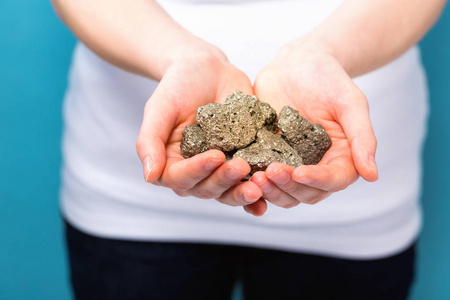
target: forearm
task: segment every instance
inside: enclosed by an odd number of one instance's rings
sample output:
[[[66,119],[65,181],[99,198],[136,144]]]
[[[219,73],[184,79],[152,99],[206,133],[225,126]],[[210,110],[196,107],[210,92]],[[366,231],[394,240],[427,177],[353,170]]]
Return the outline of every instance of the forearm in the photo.
[[[55,9],[63,21],[81,41],[100,56],[111,63],[128,71],[154,79],[160,80],[167,69],[173,61],[185,56],[206,53],[221,59],[226,59],[221,51],[196,37],[176,23],[155,1],[145,0],[124,1],[120,0],[80,0],[76,1],[66,0],[52,0]]]
[[[431,0],[427,1],[419,0],[348,0],[342,5],[327,19],[319,26],[303,37],[291,44],[295,48],[313,52],[322,51],[332,55],[338,60],[349,75],[353,77],[366,73],[380,67],[394,59],[418,42],[437,20],[445,5],[446,0]]]

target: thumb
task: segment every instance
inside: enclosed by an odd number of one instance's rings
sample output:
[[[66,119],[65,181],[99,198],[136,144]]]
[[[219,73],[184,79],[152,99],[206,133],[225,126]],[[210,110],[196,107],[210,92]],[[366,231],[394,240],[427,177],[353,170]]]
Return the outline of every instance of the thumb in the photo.
[[[377,144],[376,138],[370,121],[369,110],[369,106],[365,96],[360,90],[351,97],[347,99],[345,104],[341,105],[337,111],[338,122],[340,123],[350,144],[354,164],[361,177],[370,182],[378,180],[378,172],[375,160],[375,156]]]
[[[166,144],[173,129],[177,118],[176,107],[172,105],[171,96],[163,82],[161,82],[145,105],[143,120],[136,144],[137,153],[144,167],[144,177],[147,182],[152,183],[160,178],[165,167],[166,161]]]

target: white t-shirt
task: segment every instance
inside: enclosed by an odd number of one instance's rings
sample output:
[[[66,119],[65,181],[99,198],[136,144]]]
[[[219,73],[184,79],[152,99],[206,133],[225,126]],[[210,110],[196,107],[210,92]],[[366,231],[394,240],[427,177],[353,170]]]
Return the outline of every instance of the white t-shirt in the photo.
[[[79,229],[96,236],[133,240],[158,241],[177,241],[242,245],[351,258],[379,258],[399,252],[409,246],[417,236],[421,221],[419,200],[421,175],[421,147],[425,132],[427,112],[427,99],[426,84],[417,47],[413,48],[396,60],[378,70],[354,80],[366,95],[370,104],[371,118],[378,141],[377,160],[380,178],[374,184],[359,180],[345,190],[334,194],[316,205],[300,205],[289,210],[270,205],[265,216],[257,218],[245,213],[241,207],[230,207],[213,200],[177,197],[170,189],[154,186],[145,182],[142,173],[142,165],[136,154],[135,145],[142,119],[144,105],[158,83],[129,73],[107,63],[79,43],[75,50],[64,108],[65,127],[63,145],[64,162],[61,195],[62,212],[69,222]],[[253,79],[258,71],[271,60],[283,45],[301,36],[326,18],[341,2],[332,0],[214,1],[167,1],[159,1],[174,19],[193,33],[222,49],[233,63]]]

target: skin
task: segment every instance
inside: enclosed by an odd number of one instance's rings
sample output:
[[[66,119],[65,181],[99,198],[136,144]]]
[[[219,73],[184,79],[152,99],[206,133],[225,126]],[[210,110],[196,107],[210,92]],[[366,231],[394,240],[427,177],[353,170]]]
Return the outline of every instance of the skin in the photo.
[[[246,75],[231,65],[221,50],[196,37],[172,20],[155,1],[139,0],[128,2],[117,0],[52,0],[53,4],[60,17],[81,41],[105,60],[128,71],[160,81],[158,87],[148,101],[136,147],[144,168],[144,177],[147,182],[172,188],[179,196],[194,196],[207,199],[215,199],[227,205],[243,206],[246,211],[256,216],[263,215],[267,209],[267,201],[287,209],[301,203],[314,204],[324,199],[334,192],[344,189],[360,176],[369,181],[377,181],[378,173],[375,161],[376,141],[370,121],[367,100],[351,79],[380,67],[396,58],[417,42],[437,20],[445,4],[445,0],[347,0],[321,24],[309,33],[282,48],[277,57],[258,74],[253,88]],[[274,163],[266,171],[255,173],[249,182],[239,183],[251,168],[245,161],[238,159],[225,162],[223,152],[211,150],[186,160],[181,157],[179,147],[182,131],[186,125],[194,123],[197,108],[208,103],[222,101],[237,88],[248,94],[255,94],[263,101],[268,102],[279,112],[282,106],[289,105],[295,108],[311,122],[321,124],[333,140],[333,145],[318,165],[294,168]]]
[[[375,161],[376,141],[370,121],[368,103],[363,93],[356,87],[351,78],[374,70],[393,60],[419,41],[439,17],[446,3],[444,0],[434,0],[426,3],[418,0],[410,1],[399,0],[395,1],[348,0],[321,24],[309,33],[281,49],[276,58],[257,75],[254,87],[255,94],[263,101],[269,102],[279,112],[282,106],[287,104],[295,108],[312,123],[318,123],[323,126],[332,139],[332,146],[317,166],[301,166],[296,169],[279,164],[272,164],[263,172],[254,175],[251,180],[259,185],[263,191],[263,197],[255,203],[248,206],[246,211],[257,216],[263,215],[267,209],[266,200],[285,208],[293,207],[301,203],[314,204],[324,199],[334,192],[342,190],[357,180],[359,175],[368,181],[378,180],[378,173]],[[283,99],[283,103],[273,103],[272,99]]]
[[[360,176],[369,181],[377,181],[378,173],[374,158],[376,149],[376,140],[370,122],[367,101],[364,95],[333,57],[322,54],[311,53],[302,55],[286,52],[276,59],[259,74],[255,82],[255,91],[262,101],[267,101],[279,112],[284,104],[298,109],[299,113],[311,122],[321,124],[332,139],[332,145],[318,165],[302,166],[295,168],[277,163],[271,164],[265,172],[257,172],[251,179],[263,190],[263,198],[281,207],[288,208],[296,206],[300,203],[314,204],[324,199],[333,193],[344,189],[355,181]],[[251,212],[256,205],[256,216],[264,212],[259,208],[260,204],[249,206]],[[270,99],[284,99],[284,103],[273,103]],[[285,69],[285,64],[291,67]],[[290,65],[288,61],[295,62]]]
[[[213,101],[223,100],[226,96],[232,93],[237,86],[247,93],[252,93],[252,87],[248,78],[227,61],[217,61],[212,57],[210,62],[205,62],[202,56],[175,64],[169,69],[145,107],[144,118],[137,144],[137,151],[143,161],[146,181],[171,188],[180,196],[194,196],[206,199],[216,199],[222,203],[234,206],[242,206],[257,201],[262,195],[260,188],[253,182],[239,183],[250,171],[250,166],[242,158],[225,162],[225,155],[219,150],[210,150],[185,160],[180,154],[180,143],[182,132],[187,125],[195,123],[197,108]],[[209,68],[202,68],[206,63]]]

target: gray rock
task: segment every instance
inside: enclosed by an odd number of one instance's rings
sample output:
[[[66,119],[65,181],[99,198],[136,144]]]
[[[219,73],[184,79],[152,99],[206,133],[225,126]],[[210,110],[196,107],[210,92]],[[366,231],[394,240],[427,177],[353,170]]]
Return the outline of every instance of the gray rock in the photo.
[[[224,104],[213,103],[203,106],[198,109],[196,120],[204,132],[206,138],[206,142],[209,149],[217,149],[226,152],[237,150],[245,147],[254,141],[258,130],[264,128],[275,132],[277,128],[276,123],[277,118],[275,110],[266,103],[260,102],[256,96],[246,95],[239,91],[235,91],[233,94],[227,97]]]
[[[298,111],[288,106],[282,108],[279,116],[278,125],[279,128],[285,137],[286,141],[292,146],[303,159],[303,163],[307,165],[316,164],[320,161],[326,152],[331,146],[331,139],[320,124],[312,124],[300,115]]]
[[[227,105],[234,105],[246,107],[249,111],[254,120],[255,125],[257,130],[264,128],[275,133],[277,129],[276,123],[277,119],[276,111],[267,103],[259,101],[257,97],[253,95],[245,95],[237,89],[234,93],[226,98],[225,103]]]
[[[205,134],[199,125],[195,124],[196,125],[187,125],[182,134],[182,138],[180,147],[181,151],[181,155],[185,158],[189,158],[193,156],[201,153],[208,150]]]
[[[188,158],[210,149],[217,149],[224,152],[227,160],[234,158],[243,158],[251,165],[251,173],[244,179],[249,179],[250,175],[256,172],[265,170],[270,163],[278,162],[295,167],[304,164],[317,164],[322,158],[325,153],[331,146],[331,139],[320,124],[312,124],[299,115],[298,111],[287,106],[283,108],[280,114],[277,127],[277,118],[275,110],[266,103],[260,102],[256,96],[246,95],[239,91],[235,91],[232,95],[227,97],[224,104],[213,103],[200,107],[197,112],[196,125],[187,126],[183,132],[180,146],[183,157]],[[283,135],[275,134],[279,127]]]
[[[299,166],[303,164],[302,159],[292,147],[283,139],[281,135],[273,133],[265,129],[262,129],[257,132],[256,142],[245,148],[237,151],[232,158],[241,158],[247,161],[251,167],[251,171],[250,176],[257,171],[264,171],[271,162],[278,162],[295,167]]]
[[[254,141],[257,131],[252,117],[249,110],[246,107],[238,105],[222,105],[217,103],[213,103],[200,107],[198,110],[196,121],[204,131],[207,145],[209,149],[217,149],[225,152],[243,148]]]

